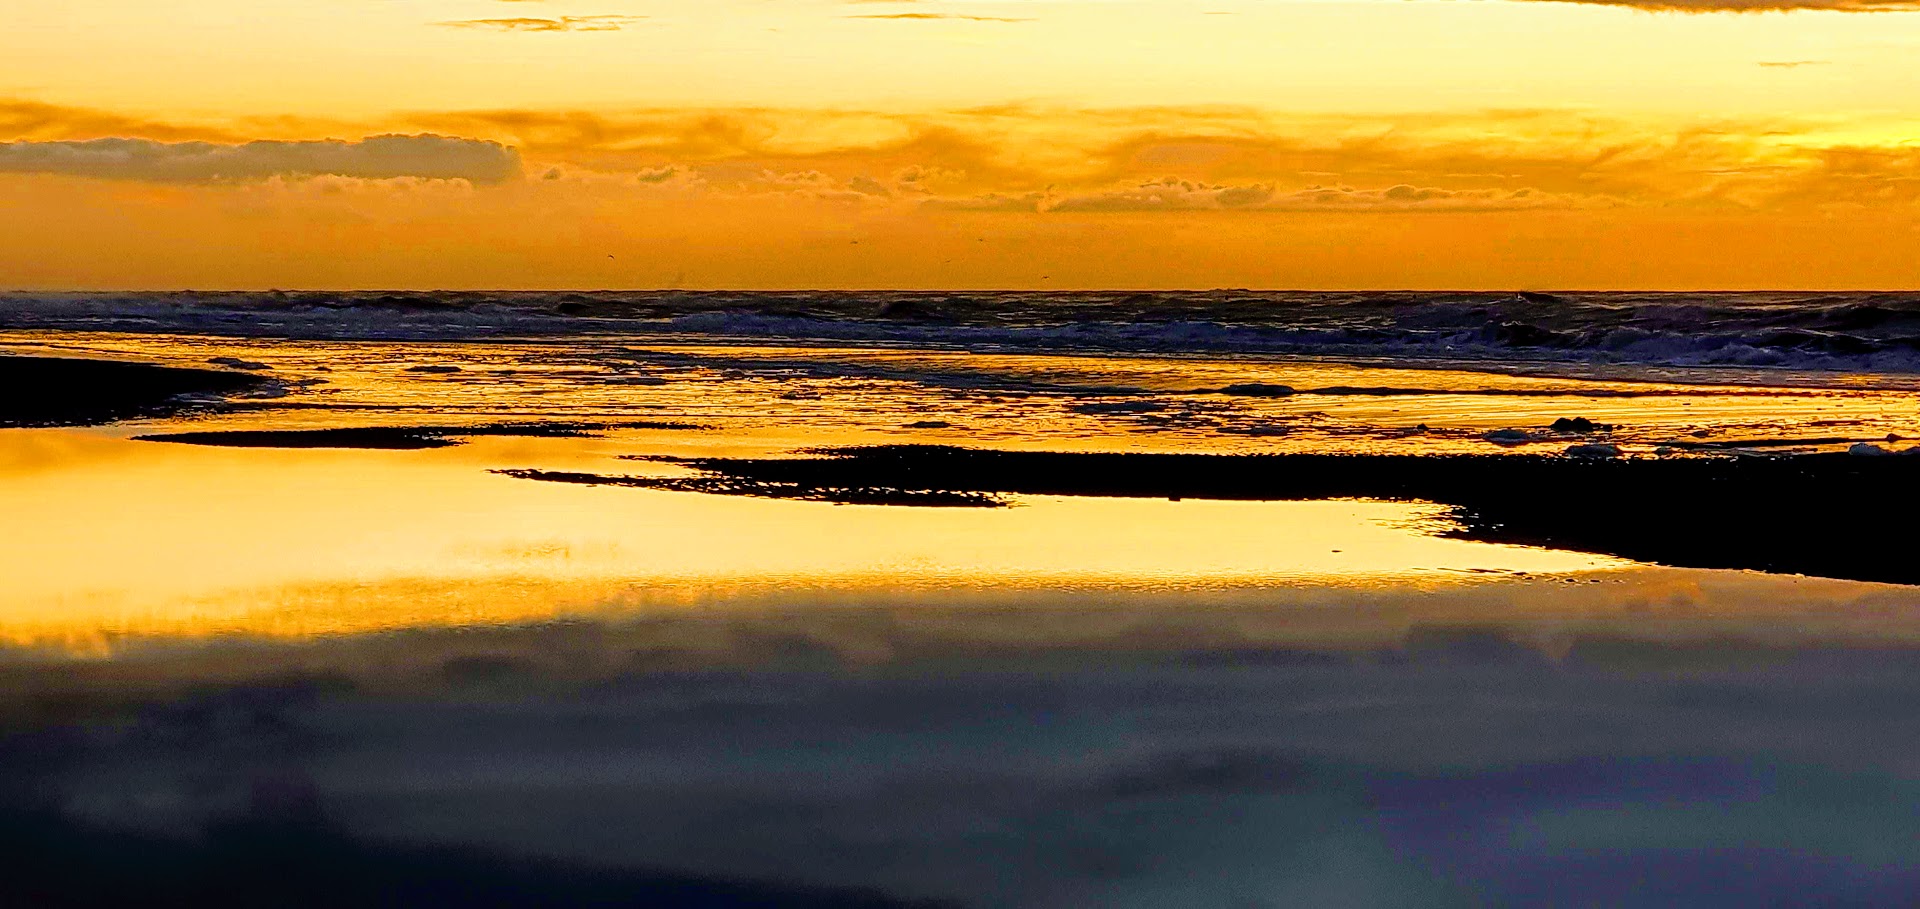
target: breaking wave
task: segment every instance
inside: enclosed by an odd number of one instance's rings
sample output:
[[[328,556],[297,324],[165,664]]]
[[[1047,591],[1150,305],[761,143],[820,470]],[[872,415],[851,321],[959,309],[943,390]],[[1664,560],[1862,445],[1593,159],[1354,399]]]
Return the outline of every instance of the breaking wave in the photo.
[[[1672,366],[1720,366],[1920,374],[1920,293],[1285,293],[1242,291],[1166,292],[651,292],[330,292],[51,294],[0,294],[0,328],[183,332],[275,337],[424,339],[581,334],[643,334],[694,338],[898,343],[987,349],[1276,354]]]

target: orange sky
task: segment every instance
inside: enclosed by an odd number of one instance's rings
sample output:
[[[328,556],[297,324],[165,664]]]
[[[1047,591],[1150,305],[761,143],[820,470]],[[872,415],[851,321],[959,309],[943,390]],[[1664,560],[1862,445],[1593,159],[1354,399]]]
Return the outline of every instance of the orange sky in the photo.
[[[1619,2],[1377,0],[288,0],[278,3],[65,0],[14,11],[0,41],[0,288],[526,287],[1481,287],[1580,288],[1915,287],[1920,279],[1920,15],[1885,0],[1626,0]]]

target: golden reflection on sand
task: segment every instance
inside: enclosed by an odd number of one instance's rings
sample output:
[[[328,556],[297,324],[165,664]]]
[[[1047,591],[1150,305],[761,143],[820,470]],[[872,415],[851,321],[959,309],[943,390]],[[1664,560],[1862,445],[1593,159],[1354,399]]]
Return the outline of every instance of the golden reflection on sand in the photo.
[[[679,420],[718,426],[725,431],[698,439],[683,433],[677,453],[771,454],[806,446],[916,442],[1019,448],[1146,451],[1437,453],[1560,452],[1568,440],[1552,436],[1508,450],[1484,438],[1496,429],[1543,429],[1560,417],[1579,416],[1620,427],[1609,439],[1643,455],[1674,441],[1834,436],[1867,439],[1920,434],[1912,379],[1874,376],[1875,388],[1843,387],[1845,380],[1774,374],[1765,379],[1734,369],[1650,370],[1641,381],[1512,375],[1464,369],[1404,368],[1287,358],[997,353],[820,346],[687,344],[649,336],[504,340],[475,343],[404,341],[330,342],[157,335],[65,334],[55,344],[32,332],[0,332],[0,344],[27,353],[121,357],[194,366],[220,356],[271,365],[266,375],[290,383],[286,396],[213,419],[209,428],[297,428],[384,423],[475,423],[502,420]],[[1279,396],[1215,394],[1233,384],[1285,385],[1301,393]],[[1798,387],[1738,387],[1742,380],[1798,383]],[[1354,390],[1419,389],[1421,394],[1365,394]],[[1650,380],[1683,374],[1698,385]]]
[[[0,554],[0,640],[25,645],[63,642],[84,648],[113,636],[243,634],[307,636],[415,627],[513,623],[605,609],[677,608],[726,601],[727,591],[807,589],[826,601],[867,590],[1080,590],[1445,586],[1496,573],[1559,574],[1621,568],[1624,562],[1586,555],[1438,538],[1427,532],[1446,515],[1438,506],[1371,502],[1276,503],[1032,497],[1007,510],[846,506],[542,483],[489,474],[484,467],[589,463],[614,472],[640,465],[610,460],[601,440],[498,440],[439,451],[245,450],[134,442],[85,431],[0,432],[0,499],[8,503],[9,544]]]

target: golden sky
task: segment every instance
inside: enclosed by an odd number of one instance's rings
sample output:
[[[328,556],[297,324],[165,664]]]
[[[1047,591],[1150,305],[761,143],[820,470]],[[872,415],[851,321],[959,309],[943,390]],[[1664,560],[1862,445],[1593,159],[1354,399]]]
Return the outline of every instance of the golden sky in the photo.
[[[1905,288],[1920,285],[1920,14],[1897,0],[282,0],[275,2],[67,0],[17,4],[0,39],[0,288],[641,287]]]

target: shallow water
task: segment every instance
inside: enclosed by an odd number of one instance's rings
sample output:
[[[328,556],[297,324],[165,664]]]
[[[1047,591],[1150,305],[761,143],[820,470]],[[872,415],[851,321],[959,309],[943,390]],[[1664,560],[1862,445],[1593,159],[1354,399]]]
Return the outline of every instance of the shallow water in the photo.
[[[0,488],[12,526],[26,530],[0,559],[9,583],[0,594],[0,627],[15,644],[180,634],[314,634],[543,620],[603,610],[602,599],[684,603],[716,600],[727,590],[786,586],[828,592],[925,588],[1170,590],[1343,584],[1361,588],[1444,585],[1480,575],[1567,574],[1616,570],[1626,564],[1601,557],[1436,538],[1423,528],[1448,521],[1438,506],[1376,502],[1224,502],[1032,497],[995,511],[843,506],[535,483],[489,473],[490,468],[537,466],[626,467],[613,457],[670,442],[671,433],[630,432],[610,439],[481,440],[456,448],[422,452],[239,450],[116,439],[95,431],[39,430],[0,434]],[[444,585],[460,593],[398,610],[372,602],[383,584]]]

